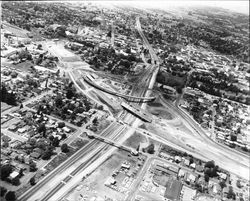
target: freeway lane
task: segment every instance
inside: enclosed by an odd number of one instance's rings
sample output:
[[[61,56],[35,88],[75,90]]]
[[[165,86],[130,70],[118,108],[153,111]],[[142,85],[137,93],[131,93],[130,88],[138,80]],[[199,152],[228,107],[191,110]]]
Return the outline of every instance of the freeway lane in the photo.
[[[42,199],[40,200],[42,201],[46,201],[50,199],[53,195],[67,183],[72,177],[68,176],[66,180],[64,180],[57,185]],[[98,151],[97,153],[81,164],[81,168],[83,168],[88,165],[90,164],[99,157],[100,153]]]
[[[50,190],[49,191],[42,200],[42,201],[46,201],[50,199],[55,193],[56,192],[60,189],[68,182],[76,176],[77,176],[77,174],[85,169],[93,163],[97,158],[101,156],[102,152],[103,151],[109,147],[109,145],[105,143],[106,144],[101,144],[89,155],[81,159],[82,160],[88,157],[87,159],[83,161],[80,165],[67,176],[63,179],[62,178],[59,184],[58,184]],[[115,132],[111,132],[113,131],[112,129],[107,132],[105,136],[111,135],[110,137],[112,138],[113,137],[115,138],[123,133],[126,128],[125,126],[121,126],[118,124],[115,125],[120,127],[116,128]]]
[[[97,140],[94,140],[90,142],[85,146],[78,151],[67,160],[59,166],[46,176],[39,182],[33,187],[18,198],[18,200],[22,201],[26,201],[31,200],[29,201],[34,201],[36,197],[36,193],[40,190],[41,190],[41,187],[45,186],[47,183],[52,181],[52,179],[56,176],[61,175],[63,176],[64,171],[75,165],[85,156],[96,146],[101,143]],[[106,137],[114,131],[115,127],[119,127],[121,126],[117,123],[115,122],[111,124],[110,125],[110,126],[105,129],[100,135]],[[43,191],[42,194],[44,193]],[[32,198],[33,196],[33,200]]]
[[[164,104],[170,108],[184,120],[194,129],[203,140],[216,144],[224,149],[228,151],[234,152],[234,153],[243,157],[248,157],[248,155],[238,151],[234,149],[232,149],[228,147],[218,143],[217,142],[212,140],[206,133],[198,123],[185,112],[181,109],[172,104],[165,100],[163,96],[161,95],[159,96],[163,104]]]
[[[196,144],[197,140],[195,138],[195,141],[190,140],[188,144],[193,144],[194,147],[199,147],[200,155],[214,160],[224,168],[244,178],[249,179],[249,158],[244,155],[242,155],[242,153],[235,152],[217,144],[210,139],[201,129],[200,127],[191,120],[186,115],[179,111],[178,112],[176,108],[173,108],[175,106],[171,106],[173,110],[176,111],[177,115],[181,117],[182,117],[183,121],[188,123],[195,130],[197,134],[197,138],[200,137],[200,144]],[[153,61],[153,58],[157,63],[159,68],[159,61],[156,54],[154,52],[152,48],[148,42],[142,31],[139,19],[139,17],[138,16],[136,20],[137,22],[137,28],[144,42],[149,50],[150,53]],[[169,104],[165,104],[166,107],[170,107]]]
[[[140,121],[130,114],[129,115],[126,111],[123,118],[124,119],[126,119],[131,116],[133,118],[130,118],[134,124],[135,125],[139,126],[137,125],[141,122]],[[151,92],[151,90],[149,92],[147,89],[147,91],[143,89],[140,93],[144,94],[146,91],[146,97],[150,97],[149,96]],[[151,80],[145,79],[146,82],[150,81],[149,86],[151,86],[151,89],[155,81],[154,78],[152,83],[152,79],[153,75],[151,78]],[[116,139],[120,140],[120,135],[115,134],[111,139]],[[130,136],[128,134],[127,136],[123,136],[123,141],[128,137]],[[103,148],[103,150],[107,149],[109,147],[107,147],[108,145],[103,146],[107,148]],[[117,129],[114,129],[114,133],[117,133]],[[71,179],[66,177],[66,180],[71,180]],[[61,188],[57,189],[56,187],[56,192]],[[141,104],[145,106],[146,106],[145,102],[144,104]],[[86,168],[87,168],[87,164],[86,166],[83,167]],[[73,75],[72,78],[73,80]],[[134,132],[129,132],[132,133]],[[80,170],[79,171],[80,173]]]
[[[160,96],[161,103],[166,107],[171,108],[171,113],[175,113],[181,120],[185,124],[190,125],[193,130],[194,135],[184,136],[179,139],[179,143],[185,145],[186,143],[196,148],[193,152],[199,155],[210,159],[215,161],[219,166],[229,171],[246,179],[249,179],[249,175],[250,161],[248,156],[242,153],[235,150],[232,150],[215,142],[209,138],[203,130],[190,117],[181,111],[172,104],[164,100],[164,98]]]

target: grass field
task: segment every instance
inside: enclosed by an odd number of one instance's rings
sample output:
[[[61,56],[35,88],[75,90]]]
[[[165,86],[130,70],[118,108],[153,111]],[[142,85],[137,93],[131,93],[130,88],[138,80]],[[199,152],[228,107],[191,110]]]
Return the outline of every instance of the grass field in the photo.
[[[134,133],[131,137],[126,140],[124,144],[127,146],[131,147],[135,149],[137,148],[140,143],[144,143],[147,142],[146,138],[142,135],[136,132],[137,133]]]
[[[3,102],[1,102],[1,112],[3,112],[8,109],[12,107],[14,107]]]
[[[88,140],[84,140],[79,138],[76,139],[69,145],[78,149],[80,149],[81,148],[89,142]]]

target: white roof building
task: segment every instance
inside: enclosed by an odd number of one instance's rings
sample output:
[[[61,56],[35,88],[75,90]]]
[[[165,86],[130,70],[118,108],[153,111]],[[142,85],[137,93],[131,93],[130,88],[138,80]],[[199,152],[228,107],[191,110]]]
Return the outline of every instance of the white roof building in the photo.
[[[12,179],[16,178],[19,174],[17,171],[15,171],[11,173],[9,177]]]
[[[67,133],[71,131],[68,127],[64,126],[66,127],[61,128],[66,132],[67,132]]]

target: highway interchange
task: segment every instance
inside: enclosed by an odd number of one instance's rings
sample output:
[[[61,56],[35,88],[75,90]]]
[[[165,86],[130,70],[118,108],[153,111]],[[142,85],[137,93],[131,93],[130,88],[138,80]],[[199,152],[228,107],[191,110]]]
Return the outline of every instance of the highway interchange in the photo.
[[[94,139],[82,148],[71,157],[46,176],[33,187],[17,199],[21,201],[30,201],[43,200],[41,201],[51,200],[55,201],[55,194],[63,190],[64,191],[63,187],[76,178],[79,179],[79,174],[91,165],[99,158],[103,156],[103,152],[110,153],[105,150],[110,150],[110,146],[106,144]],[[162,104],[167,107],[170,107],[183,121],[191,126],[196,131],[195,136],[203,142],[202,146],[198,145],[196,149],[199,153],[195,153],[202,157],[205,156],[215,160],[215,162],[232,172],[245,178],[248,179],[249,163],[248,157],[245,155],[222,146],[212,141],[200,127],[196,123],[196,122],[181,110],[172,104],[161,99]],[[140,79],[140,83],[147,87],[139,89],[135,87],[131,95],[138,96],[150,97],[152,93],[153,88],[159,68],[159,60],[143,33],[141,27],[139,17],[136,20],[136,27],[141,37],[142,37],[144,46],[148,49],[152,59],[152,64],[147,67],[146,76]],[[140,124],[140,120],[136,118],[131,114],[125,111],[120,114],[119,119],[132,127],[122,125],[116,122],[112,122],[100,135],[120,143],[126,140]],[[69,72],[71,80],[76,84],[76,81],[73,74]],[[56,197],[58,201],[67,192],[61,192],[60,196]],[[140,106],[144,109],[146,108],[146,103],[142,103]],[[159,136],[159,139],[163,138],[163,139],[167,140],[168,136]],[[154,137],[157,138],[157,133],[153,133]],[[198,149],[202,147],[202,152]],[[203,153],[207,151],[208,154]]]

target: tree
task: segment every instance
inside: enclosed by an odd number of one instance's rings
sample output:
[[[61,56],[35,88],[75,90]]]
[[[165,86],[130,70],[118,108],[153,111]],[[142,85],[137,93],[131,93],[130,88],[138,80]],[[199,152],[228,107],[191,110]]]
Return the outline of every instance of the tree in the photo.
[[[37,49],[42,50],[42,45],[40,44],[38,44]]]
[[[107,37],[111,37],[111,31],[109,31],[107,35]]]
[[[35,138],[31,138],[29,141],[29,143],[31,146],[35,146],[36,144],[36,139]]]
[[[69,152],[69,149],[67,144],[62,144],[61,149],[61,151],[65,153]]]
[[[204,177],[205,181],[208,182],[209,182],[209,175],[205,174]]]
[[[236,183],[236,186],[239,188],[243,187],[242,186],[239,179],[238,179]]]
[[[232,135],[230,136],[231,140],[232,141],[237,141],[237,136],[236,135]]]
[[[6,96],[6,102],[9,106],[10,105],[16,106],[17,104],[16,96],[13,92],[11,93],[7,93]]]
[[[50,150],[46,149],[42,156],[42,159],[45,160],[49,160],[50,159],[52,154]]]
[[[236,196],[234,192],[233,193],[233,189],[232,186],[229,186],[229,189],[227,197],[228,199],[232,199],[231,198],[235,200],[235,196]]]
[[[0,189],[0,196],[3,197],[4,197],[5,193],[6,195],[7,189],[6,188],[1,186]]]
[[[68,136],[64,133],[61,135],[62,139],[66,139],[67,137]]]
[[[209,162],[205,163],[205,167],[212,168],[216,167],[215,166],[215,165],[214,161],[207,161]]]
[[[34,175],[32,178],[31,176],[31,179],[29,181],[32,186],[34,186],[36,183]]]
[[[46,132],[46,127],[44,123],[43,123],[41,124],[40,124],[37,130],[38,133]]]
[[[95,117],[92,122],[94,125],[97,125],[98,121],[97,117]]]
[[[8,191],[6,195],[5,196],[6,201],[15,201],[16,199],[16,195],[14,191]]]
[[[24,170],[22,167],[19,171],[19,175],[20,177],[24,176],[24,172],[23,174]]]
[[[193,158],[190,158],[190,164],[194,163],[194,162]]]
[[[226,181],[220,181],[219,184],[221,188],[222,189],[226,187],[227,186],[225,182]]]
[[[1,97],[0,97],[2,102],[5,102],[6,101],[6,97],[8,93],[6,88],[5,85],[2,85],[1,90]]]
[[[0,175],[2,180],[6,180],[4,179],[8,178],[12,171],[12,166],[9,164],[5,164],[7,165],[3,165],[0,170],[1,172],[1,174]]]
[[[154,154],[155,150],[154,149],[154,144],[150,144],[147,149],[147,152],[150,154]]]
[[[54,139],[54,137],[55,136],[51,135],[50,134],[49,139],[52,143]]]
[[[68,89],[66,93],[67,100],[68,99],[72,99],[74,97],[74,93],[72,89]]]
[[[55,137],[52,143],[52,144],[54,147],[58,147],[59,145],[60,139],[59,141],[58,137]]]
[[[63,122],[59,122],[58,124],[58,128],[62,128],[65,127],[65,123]]]
[[[103,106],[101,105],[100,105],[96,108],[99,110],[103,110]]]
[[[30,172],[35,172],[37,169],[36,164],[32,159],[29,164]]]
[[[140,144],[139,144],[136,150],[137,151],[141,150],[140,149]]]
[[[16,177],[12,179],[11,183],[16,186],[20,185],[20,181],[19,177]]]
[[[16,78],[18,74],[16,71],[13,71],[11,74],[12,79],[13,78]]]
[[[42,149],[42,150],[46,150],[47,145],[48,145],[46,141],[43,139],[39,139],[36,144],[36,147]]]

